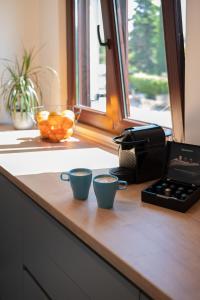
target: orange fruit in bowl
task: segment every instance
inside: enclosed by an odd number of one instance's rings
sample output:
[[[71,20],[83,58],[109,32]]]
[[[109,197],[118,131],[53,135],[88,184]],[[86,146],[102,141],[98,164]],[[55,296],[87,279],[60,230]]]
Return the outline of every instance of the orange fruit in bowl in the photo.
[[[56,136],[55,132],[53,132],[51,131],[48,136],[48,139],[53,142],[59,142],[58,138]]]
[[[61,126],[62,118],[62,116],[60,115],[54,115],[50,114],[48,118],[49,127],[50,126],[57,128]]]
[[[74,121],[70,118],[66,116],[63,116],[62,119],[61,127],[66,130],[72,127],[73,127],[74,123]]]
[[[39,122],[38,126],[40,130],[41,136],[44,138],[48,138],[49,130],[48,122],[47,120],[43,120]]]
[[[47,120],[48,116],[49,116],[49,112],[47,111],[39,111],[36,115],[36,119],[37,123],[41,122],[43,120]]]
[[[56,112],[52,111],[54,112],[50,112],[49,115],[50,116],[60,116],[62,114],[60,112]]]
[[[66,131],[64,129],[60,128],[61,129],[56,129],[54,132],[56,137],[58,141],[65,139],[65,137]]]
[[[72,136],[73,134],[73,128],[69,128],[67,131],[67,132],[64,137],[64,139],[66,139]]]
[[[69,110],[66,110],[62,111],[62,116],[67,117],[73,120],[74,122],[75,118],[75,115],[73,111]]]

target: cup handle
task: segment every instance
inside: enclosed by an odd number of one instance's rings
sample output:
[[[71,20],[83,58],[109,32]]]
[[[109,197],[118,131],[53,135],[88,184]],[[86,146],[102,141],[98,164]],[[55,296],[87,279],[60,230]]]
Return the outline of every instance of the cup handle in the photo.
[[[67,172],[62,172],[60,175],[60,179],[63,181],[70,181],[69,177],[69,173]],[[66,176],[68,177],[65,177]]]
[[[117,190],[125,190],[126,189],[128,184],[127,181],[118,180],[118,185]]]

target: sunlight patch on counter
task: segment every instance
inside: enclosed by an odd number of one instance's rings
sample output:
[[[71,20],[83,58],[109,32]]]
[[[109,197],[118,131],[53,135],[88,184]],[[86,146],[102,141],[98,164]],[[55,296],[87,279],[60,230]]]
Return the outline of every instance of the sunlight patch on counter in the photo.
[[[55,143],[49,142],[45,140],[40,138],[40,134],[39,130],[13,130],[11,131],[4,131],[0,132],[0,152],[11,151],[35,150],[42,149],[53,149],[57,148],[58,149],[66,147],[68,144],[80,142],[81,141],[77,138],[73,136],[62,142]]]
[[[13,153],[0,154],[0,165],[14,176],[36,174],[61,172],[69,170],[73,168],[82,167],[94,169],[110,168],[118,166],[118,158],[117,156],[98,148],[85,148],[81,149],[56,150],[42,151],[31,152]]]
[[[39,131],[37,130],[30,130],[32,131],[23,130],[17,131],[19,130],[11,130],[9,131],[0,131],[0,146],[18,145],[22,143],[24,141],[29,141],[39,137]],[[31,135],[30,133],[31,131]]]

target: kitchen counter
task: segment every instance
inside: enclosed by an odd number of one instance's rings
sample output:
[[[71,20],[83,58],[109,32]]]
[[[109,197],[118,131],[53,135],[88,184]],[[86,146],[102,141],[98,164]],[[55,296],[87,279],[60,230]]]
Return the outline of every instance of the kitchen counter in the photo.
[[[105,169],[118,165],[118,159],[115,155],[105,151],[94,144],[79,137],[72,137],[69,142],[54,144],[41,141],[37,130],[23,131],[13,131],[8,128],[0,127],[0,167],[0,172],[35,201],[40,206],[71,231],[148,295],[157,300],[177,299],[178,300],[200,300],[200,287],[199,283],[200,273],[200,202],[196,203],[186,214],[180,213],[141,202],[140,191],[149,184],[130,185],[127,190],[117,192],[114,209],[110,210],[98,209],[93,189],[91,188],[88,200],[84,202],[73,199],[69,183],[60,181],[59,176],[60,172],[76,167],[87,167],[93,169],[94,175],[105,171]]]

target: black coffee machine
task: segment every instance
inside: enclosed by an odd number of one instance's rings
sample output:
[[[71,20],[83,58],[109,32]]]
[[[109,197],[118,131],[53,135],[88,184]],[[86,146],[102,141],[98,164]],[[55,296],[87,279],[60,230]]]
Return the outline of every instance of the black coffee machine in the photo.
[[[118,136],[113,139],[115,143],[119,145],[119,167],[117,168],[110,169],[110,174],[117,176],[121,180],[125,180],[129,183],[140,183],[158,178],[162,175],[166,157],[166,138],[164,130],[159,126],[155,124],[133,127],[125,129],[122,135]]]

